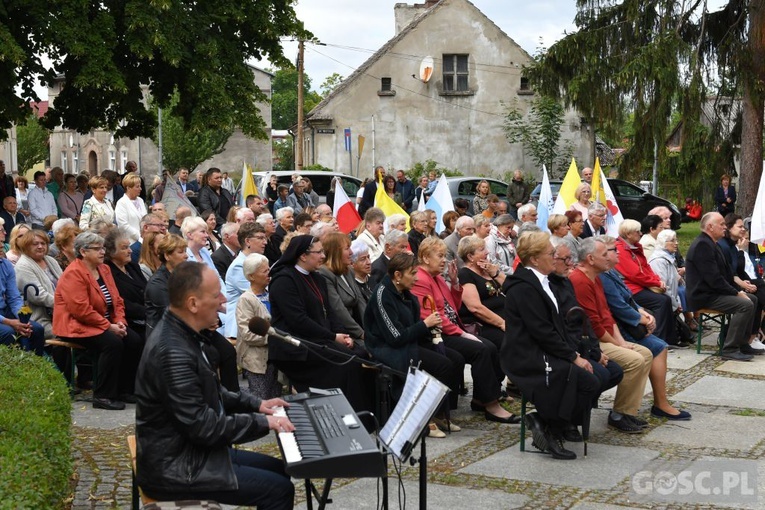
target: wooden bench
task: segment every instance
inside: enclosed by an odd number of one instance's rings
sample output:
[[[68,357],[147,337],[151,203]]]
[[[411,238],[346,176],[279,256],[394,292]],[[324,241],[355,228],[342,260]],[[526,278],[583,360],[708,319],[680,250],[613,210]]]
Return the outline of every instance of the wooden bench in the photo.
[[[140,510],[138,509],[148,510],[181,509],[194,510],[223,510],[217,502],[204,500],[198,501],[184,501],[160,502],[145,495],[136,482],[136,458],[137,452],[135,435],[128,435],[127,442],[131,457],[132,479],[132,510]]]
[[[54,338],[45,341],[46,346],[59,347],[69,349],[70,358],[68,379],[71,391],[75,389],[75,376],[76,364],[79,352],[83,353],[87,353],[87,349],[82,345],[75,343],[64,341],[58,338]],[[97,377],[97,365],[96,360],[97,356],[94,356],[91,360],[93,372],[93,376],[94,384]]]
[[[136,480],[136,458],[137,452],[136,443],[136,439],[135,435],[129,435],[127,438],[128,447],[130,452],[131,459],[132,479],[132,510],[139,510],[140,507],[139,502],[139,498],[142,505],[156,502],[157,501],[145,495],[138,486]]]
[[[705,323],[712,323],[720,326],[720,330],[717,341],[718,350],[717,354],[721,355],[727,333],[728,326],[730,322],[730,314],[712,309],[701,309],[697,311],[699,315],[696,348],[697,354],[701,354],[701,344],[703,333],[703,327]]]

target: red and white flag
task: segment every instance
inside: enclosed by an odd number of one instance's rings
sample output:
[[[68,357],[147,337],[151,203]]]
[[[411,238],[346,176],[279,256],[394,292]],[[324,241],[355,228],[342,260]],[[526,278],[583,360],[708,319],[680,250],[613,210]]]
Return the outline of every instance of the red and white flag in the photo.
[[[339,228],[343,233],[347,234],[357,229],[361,221],[361,218],[353,202],[351,202],[340,181],[338,180],[335,186],[335,192],[333,208],[333,214],[338,223]]]

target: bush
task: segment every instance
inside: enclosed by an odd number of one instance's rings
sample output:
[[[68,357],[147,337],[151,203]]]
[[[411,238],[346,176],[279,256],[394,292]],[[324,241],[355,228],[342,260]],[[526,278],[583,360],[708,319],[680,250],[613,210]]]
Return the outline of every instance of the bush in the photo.
[[[52,364],[45,359],[12,347],[0,346],[0,433],[0,509],[38,509],[63,508],[70,493],[69,481],[72,473],[71,442],[71,405],[68,388],[64,379]]]

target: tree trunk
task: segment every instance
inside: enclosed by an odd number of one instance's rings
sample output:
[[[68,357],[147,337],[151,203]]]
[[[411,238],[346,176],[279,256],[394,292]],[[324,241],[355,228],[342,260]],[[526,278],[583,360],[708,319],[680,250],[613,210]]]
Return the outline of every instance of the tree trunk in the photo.
[[[763,170],[763,121],[765,106],[765,0],[749,0],[749,61],[744,82],[741,152],[741,162],[737,206],[737,211],[745,217],[752,214]]]

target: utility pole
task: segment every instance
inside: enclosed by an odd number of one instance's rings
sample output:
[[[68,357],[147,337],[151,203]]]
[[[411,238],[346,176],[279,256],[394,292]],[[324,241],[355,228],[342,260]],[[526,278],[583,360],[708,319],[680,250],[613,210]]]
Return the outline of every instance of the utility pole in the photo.
[[[295,153],[296,170],[303,170],[303,138],[304,86],[304,41],[300,39],[298,49],[297,69],[298,75],[297,108],[297,135]]]

